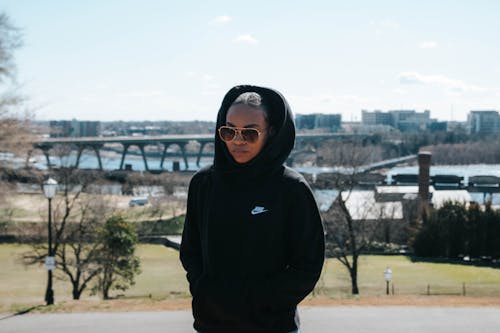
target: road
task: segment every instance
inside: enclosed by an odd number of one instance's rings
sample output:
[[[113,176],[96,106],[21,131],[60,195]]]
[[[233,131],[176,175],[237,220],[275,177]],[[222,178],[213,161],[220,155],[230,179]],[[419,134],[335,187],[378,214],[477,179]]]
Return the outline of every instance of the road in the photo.
[[[302,326],[301,333],[316,332],[350,332],[391,333],[434,332],[445,333],[478,332],[482,333],[499,332],[500,324],[500,308],[409,307],[301,307],[300,311]],[[86,332],[125,333],[166,333],[193,333],[191,313],[187,311],[164,311],[159,312],[99,313],[41,314],[29,314],[18,316],[0,318],[0,333],[82,333]]]

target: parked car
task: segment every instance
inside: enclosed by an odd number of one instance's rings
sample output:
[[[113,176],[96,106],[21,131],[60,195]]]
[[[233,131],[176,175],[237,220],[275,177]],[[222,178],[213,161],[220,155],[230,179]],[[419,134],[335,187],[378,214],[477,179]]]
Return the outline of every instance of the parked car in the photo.
[[[149,201],[147,197],[134,197],[129,201],[129,205],[130,207],[139,206],[143,206],[147,204],[148,204]]]

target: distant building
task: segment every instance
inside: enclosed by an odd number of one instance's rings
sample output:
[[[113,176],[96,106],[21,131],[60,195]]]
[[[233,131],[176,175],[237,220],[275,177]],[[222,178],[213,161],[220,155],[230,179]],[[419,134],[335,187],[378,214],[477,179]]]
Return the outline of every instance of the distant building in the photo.
[[[492,110],[485,110],[481,111],[470,111],[468,118],[468,130],[470,134],[486,135],[500,132],[500,120],[498,111]]]
[[[342,122],[342,131],[346,133],[371,135],[374,134],[385,134],[390,133],[396,131],[393,126],[385,125],[364,125],[360,122]]]
[[[100,121],[79,121],[74,119],[72,120],[50,121],[49,125],[50,127],[50,137],[94,137],[99,136],[100,128]]]
[[[365,125],[382,125],[393,126],[394,128],[394,123],[392,114],[378,110],[372,111],[362,110],[362,124]]]
[[[465,133],[467,132],[468,124],[466,121],[447,121],[447,131],[452,132],[456,132]]]
[[[427,124],[427,129],[431,132],[446,132],[448,129],[448,122],[444,121],[431,121],[431,122]]]
[[[305,115],[301,114],[297,114],[295,118],[296,128],[300,130],[301,129],[307,129],[311,130],[316,129],[326,129],[329,131],[334,132],[338,131],[341,127],[341,114],[311,114]]]
[[[413,110],[396,110],[392,111],[388,111],[393,115],[394,122],[394,126],[403,132],[425,130],[427,127],[428,123],[430,123],[430,111],[426,110],[420,113]]]
[[[362,125],[387,125],[398,129],[402,132],[416,131],[425,130],[432,121],[430,118],[430,111],[428,110],[419,113],[414,110],[392,110],[385,112],[378,110],[372,111],[362,110]]]

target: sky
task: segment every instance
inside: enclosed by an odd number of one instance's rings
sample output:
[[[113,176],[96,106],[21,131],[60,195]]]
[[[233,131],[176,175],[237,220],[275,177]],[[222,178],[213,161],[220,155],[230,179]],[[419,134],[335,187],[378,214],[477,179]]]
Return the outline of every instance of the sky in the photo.
[[[325,113],[342,115],[342,121],[360,121],[362,110],[383,110],[410,109],[419,112],[430,109],[432,119],[465,121],[469,110],[500,110],[500,0],[415,0],[339,1],[335,0],[281,1],[233,1],[75,0],[1,0],[0,8],[23,33],[24,46],[15,52],[18,81],[37,119],[122,120],[215,120],[223,96],[233,85],[250,84],[271,87],[281,92],[288,100],[295,114]]]

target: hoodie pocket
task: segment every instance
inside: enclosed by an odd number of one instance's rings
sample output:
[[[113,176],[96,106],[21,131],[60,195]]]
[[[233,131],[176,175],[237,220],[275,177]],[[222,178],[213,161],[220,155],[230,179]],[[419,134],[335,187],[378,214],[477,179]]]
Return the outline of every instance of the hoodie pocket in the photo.
[[[251,308],[249,313],[250,319],[257,326],[270,331],[279,331],[275,328],[285,325],[290,322],[293,322],[295,314],[295,307],[292,306],[280,305],[272,291],[265,287],[266,284],[261,280],[254,280],[249,283],[249,293],[250,297],[249,302]]]
[[[213,280],[203,276],[196,284],[194,288],[194,293],[192,305],[194,318],[201,323],[210,326],[224,324],[237,326],[248,324],[248,312],[245,308],[245,299],[243,291],[238,288],[236,283],[231,281],[226,281],[222,282]]]

